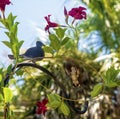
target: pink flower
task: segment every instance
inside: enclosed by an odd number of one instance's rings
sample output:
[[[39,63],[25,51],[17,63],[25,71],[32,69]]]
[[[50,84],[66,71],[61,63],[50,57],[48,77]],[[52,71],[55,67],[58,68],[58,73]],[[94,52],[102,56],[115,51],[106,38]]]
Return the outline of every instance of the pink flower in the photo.
[[[47,110],[46,103],[47,105],[48,101],[49,100],[45,99],[41,102],[39,100],[37,103],[37,108],[36,112],[37,114],[41,114],[45,115],[45,113]]]
[[[0,9],[3,13],[5,10],[5,6],[10,4],[11,3],[10,0],[0,0]]]
[[[66,7],[64,7],[64,11],[65,19],[66,24],[68,24],[68,17],[69,17]]]
[[[49,15],[45,17],[46,20],[48,24],[46,25],[45,30],[46,31],[50,32],[49,31],[49,29],[54,27],[58,27],[60,25],[54,22],[51,22],[50,20],[50,16],[52,15]]]
[[[68,15],[66,7],[64,7],[64,15],[67,16]]]
[[[74,19],[86,19],[86,12],[83,10],[86,10],[86,8],[79,6],[81,7],[76,8],[72,8],[68,13],[68,15],[72,16]]]

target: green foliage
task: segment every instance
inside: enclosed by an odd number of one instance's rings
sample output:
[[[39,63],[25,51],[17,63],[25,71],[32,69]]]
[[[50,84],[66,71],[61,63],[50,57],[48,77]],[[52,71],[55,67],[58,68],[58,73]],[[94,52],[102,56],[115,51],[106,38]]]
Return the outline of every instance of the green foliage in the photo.
[[[10,64],[7,68],[7,72],[9,75],[12,71],[12,64]]]
[[[105,87],[109,88],[113,88],[119,86],[120,86],[120,80],[118,79],[118,75],[120,71],[119,69],[115,69],[112,65],[105,73],[106,74],[101,75],[103,76],[103,82],[95,85],[91,93],[91,97],[95,97],[99,95],[101,93],[102,93],[103,90],[104,92]]]
[[[0,106],[1,104],[2,102],[3,104],[4,99],[2,94],[0,94]]]
[[[5,28],[9,31],[5,32],[8,37],[10,41],[3,41],[3,42],[6,46],[10,48],[15,58],[18,59],[19,51],[24,41],[19,41],[17,36],[18,28],[18,24],[20,23],[16,22],[15,21],[16,16],[13,16],[11,12],[8,17],[9,18],[3,19],[0,20],[0,21],[5,27]]]
[[[60,112],[67,116],[70,114],[70,111],[67,105],[62,101],[60,106],[59,109]]]
[[[65,34],[66,28],[65,29],[59,28],[57,29],[55,29],[57,35],[60,39],[64,39],[63,38]]]
[[[56,53],[58,53],[60,49],[61,49],[66,46],[66,44],[70,41],[70,37],[66,36],[65,31],[66,33],[66,28],[62,29],[64,28],[58,28],[54,29],[55,33],[53,33],[49,34],[50,46],[44,46],[44,48],[45,52],[50,53],[53,55]]]
[[[93,89],[92,93],[91,91],[91,96],[92,98],[97,96],[102,92],[103,88],[103,84],[101,83],[97,84],[96,84]]]
[[[2,74],[0,74],[0,83],[2,80]]]
[[[104,74],[104,78],[103,81],[104,79],[104,84],[105,86],[110,88],[115,87],[120,85],[120,81],[117,77],[120,71],[119,69],[115,69],[114,67],[110,67],[106,72],[105,76]]]
[[[4,73],[3,68],[0,68],[0,86],[1,88],[4,84],[4,80],[3,79]]]
[[[56,94],[51,94],[47,95],[49,103],[48,102],[47,106],[52,108],[55,109],[59,107],[61,103],[61,101],[60,97]]]
[[[49,94],[48,96],[47,94],[48,98],[49,104],[48,102],[47,106],[53,109],[57,109],[61,112],[59,113],[62,113],[67,116],[70,114],[70,111],[68,107],[64,102],[59,95],[55,94]]]
[[[102,48],[102,50],[111,51],[111,49],[114,49],[116,52],[119,48],[120,44],[120,34],[119,36],[120,30],[120,23],[118,22],[120,19],[120,15],[118,15],[120,11],[117,6],[119,6],[120,1],[119,0],[113,1],[115,0],[98,0],[97,2],[93,0],[87,2],[87,0],[82,0],[91,11],[88,15],[88,17],[86,21],[82,24],[79,25],[86,31],[84,32],[88,37],[90,39],[91,39],[90,42],[92,41],[91,37],[89,37],[92,34],[93,34],[100,37],[99,41],[102,43],[97,44],[96,47],[100,46],[99,47],[99,52],[100,52]],[[94,48],[95,46],[93,45],[92,47]],[[98,32],[96,35],[96,31]],[[96,40],[98,40],[97,37]]]
[[[60,42],[58,38],[55,34],[49,34],[49,38],[51,42],[50,41],[50,46],[56,51],[58,51],[60,47]]]
[[[61,45],[65,45],[70,39],[69,37],[65,37],[61,42]]]
[[[44,48],[43,48],[46,53],[54,54],[54,51],[52,47],[48,46],[44,46]]]
[[[13,94],[10,88],[5,88],[7,87],[3,88],[4,101],[6,103],[12,102],[11,101],[13,97]]]

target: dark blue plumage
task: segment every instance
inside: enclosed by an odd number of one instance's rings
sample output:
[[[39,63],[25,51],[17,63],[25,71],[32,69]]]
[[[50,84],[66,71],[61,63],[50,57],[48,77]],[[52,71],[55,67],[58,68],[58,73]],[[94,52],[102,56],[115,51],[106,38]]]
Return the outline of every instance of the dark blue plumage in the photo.
[[[37,60],[38,57],[39,61],[41,59],[43,59],[44,55],[44,50],[42,48],[43,44],[44,45],[41,41],[37,41],[36,44],[36,46],[34,47],[29,48],[24,54],[23,54],[19,56],[26,60],[30,60],[35,59]],[[14,59],[13,55],[9,55],[7,56],[11,59]]]

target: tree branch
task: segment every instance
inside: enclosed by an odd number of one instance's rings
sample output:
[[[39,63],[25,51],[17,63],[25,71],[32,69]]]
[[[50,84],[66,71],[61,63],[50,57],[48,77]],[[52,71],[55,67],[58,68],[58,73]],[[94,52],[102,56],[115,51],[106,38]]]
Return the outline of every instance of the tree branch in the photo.
[[[65,96],[65,98],[69,99],[69,95],[66,93],[64,85],[61,84],[63,83],[61,83],[57,80],[56,76],[52,75],[54,74],[52,73],[45,68],[34,63],[21,63],[17,64],[17,65],[13,67],[11,72],[15,71],[16,68],[20,68],[17,70],[19,70],[23,67],[31,67],[36,68],[42,71],[51,77],[52,77],[55,82],[61,89]],[[74,102],[69,100],[67,100],[68,103],[72,110],[79,114],[82,114],[86,112],[88,108],[88,101],[85,101],[84,105],[84,109],[82,111],[80,106],[80,108],[77,107],[76,109]],[[6,86],[9,82],[10,75],[8,74],[6,74],[6,77],[4,81],[4,86]]]

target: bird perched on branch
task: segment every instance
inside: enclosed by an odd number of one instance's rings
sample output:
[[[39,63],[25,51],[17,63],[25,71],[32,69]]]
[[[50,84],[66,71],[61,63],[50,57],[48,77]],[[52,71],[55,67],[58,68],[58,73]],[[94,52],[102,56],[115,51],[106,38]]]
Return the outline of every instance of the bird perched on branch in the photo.
[[[78,87],[79,86],[85,81],[88,79],[88,75],[84,68],[79,65],[75,60],[70,58],[66,58],[64,61],[64,65],[63,63],[64,69],[67,75],[72,81],[74,87]]]
[[[44,45],[41,41],[37,41],[36,44],[36,46],[34,47],[32,47],[27,50],[26,51],[24,54],[19,55],[19,57],[23,58],[25,60],[33,60],[31,61],[42,60],[44,57],[44,49],[43,51],[42,46],[44,46]],[[15,59],[13,55],[9,55],[7,56],[11,59]]]

